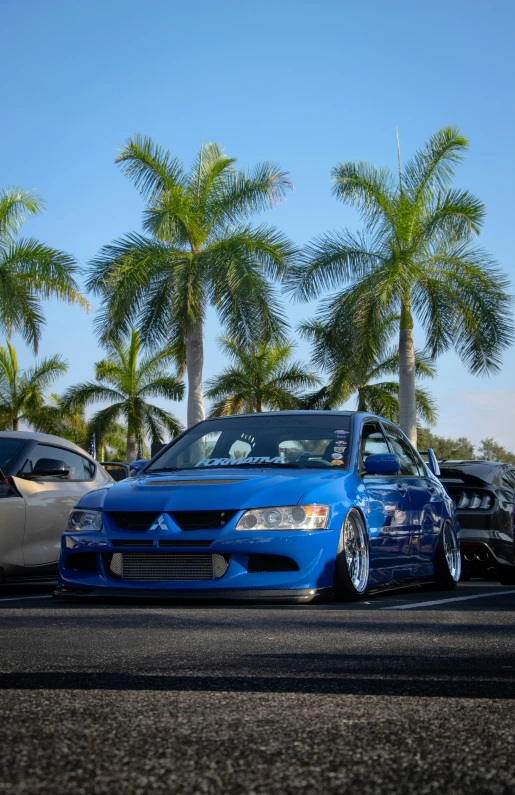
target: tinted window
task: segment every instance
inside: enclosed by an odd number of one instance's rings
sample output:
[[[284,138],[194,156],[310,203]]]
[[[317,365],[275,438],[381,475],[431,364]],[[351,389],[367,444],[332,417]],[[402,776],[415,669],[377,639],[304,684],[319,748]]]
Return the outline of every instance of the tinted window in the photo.
[[[505,469],[502,475],[502,480],[503,486],[512,491],[515,489],[515,469]]]
[[[398,430],[393,426],[385,423],[385,431],[394,453],[399,457],[401,464],[401,474],[406,475],[426,475],[422,463],[418,459],[414,451]]]
[[[21,439],[5,437],[0,437],[0,469],[7,475],[9,472],[10,465],[14,458],[26,442],[26,439]]]
[[[167,469],[195,469],[249,466],[260,466],[316,468],[345,467],[347,458],[350,418],[344,415],[320,415],[314,414],[239,417],[208,420],[194,427],[176,442],[148,467],[145,472]]]
[[[386,439],[382,430],[379,424],[375,422],[368,422],[364,424],[362,431],[360,449],[363,462],[370,454],[377,454],[390,453]]]
[[[70,472],[66,475],[53,477],[47,476],[43,479],[78,481],[89,481],[93,479],[95,474],[95,465],[87,459],[76,453],[66,449],[42,444],[38,444],[26,460],[22,470],[22,474],[32,472],[38,468],[38,462],[42,459],[64,461]]]

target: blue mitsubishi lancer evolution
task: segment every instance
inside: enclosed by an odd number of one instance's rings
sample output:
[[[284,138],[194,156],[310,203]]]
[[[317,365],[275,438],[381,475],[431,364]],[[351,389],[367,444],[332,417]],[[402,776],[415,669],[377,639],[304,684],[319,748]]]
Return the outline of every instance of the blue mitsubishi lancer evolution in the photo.
[[[381,418],[358,412],[326,411],[292,411],[233,416],[206,420],[188,429],[159,452],[136,476],[84,495],[71,513],[62,540],[58,597],[147,596],[172,598],[309,602],[322,596],[358,600],[371,590],[413,581],[432,583],[440,589],[453,589],[460,577],[459,531],[453,502],[438,479],[438,465],[430,450],[428,467],[397,426]]]

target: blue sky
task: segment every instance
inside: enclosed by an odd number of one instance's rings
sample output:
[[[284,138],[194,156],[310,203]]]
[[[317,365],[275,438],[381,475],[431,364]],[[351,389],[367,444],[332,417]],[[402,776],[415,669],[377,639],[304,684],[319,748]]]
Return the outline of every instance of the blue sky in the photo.
[[[0,134],[1,184],[34,189],[46,199],[47,212],[26,224],[24,232],[74,254],[83,265],[106,243],[141,226],[142,199],[113,163],[121,143],[136,132],[151,135],[189,165],[202,141],[216,140],[244,166],[271,159],[290,172],[296,188],[285,204],[265,216],[300,245],[323,232],[344,227],[360,228],[355,212],[331,198],[330,167],[343,160],[364,160],[394,168],[396,164],[395,127],[399,128],[404,159],[442,125],[458,124],[470,140],[470,150],[455,183],[472,191],[486,203],[488,213],[481,241],[515,282],[513,234],[514,126],[515,6],[511,0],[477,1],[398,2],[394,0],[217,2],[199,0],[193,4],[161,0],[86,0],[0,0],[0,30],[4,69]],[[470,376],[453,353],[440,358],[438,378],[430,386],[440,405],[439,432],[478,440],[490,434],[515,451],[515,350],[506,353],[502,374],[484,380]],[[69,374],[56,385],[58,391],[76,381],[89,379],[100,352],[92,332],[93,315],[53,303],[46,306],[47,323],[40,354],[63,353],[70,365]],[[211,314],[206,335],[206,378],[224,366],[214,340],[219,329]],[[293,325],[314,312],[315,305],[297,306],[285,299],[284,311]],[[23,366],[30,365],[33,356],[16,340]],[[301,342],[297,354],[306,360],[310,350]],[[175,405],[175,413],[184,421],[185,405]]]

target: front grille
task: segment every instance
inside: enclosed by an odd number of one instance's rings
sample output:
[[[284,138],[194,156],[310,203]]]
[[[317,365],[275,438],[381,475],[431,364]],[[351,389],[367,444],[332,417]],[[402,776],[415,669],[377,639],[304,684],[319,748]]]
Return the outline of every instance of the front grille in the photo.
[[[110,542],[112,546],[119,546],[117,547],[126,546],[149,547],[153,546],[154,541],[150,539],[146,540],[126,539],[121,540],[117,539],[111,539]]]
[[[112,511],[106,514],[119,528],[126,530],[146,532],[161,513],[155,512],[130,512]]]
[[[220,529],[238,512],[234,510],[206,510],[204,511],[176,511],[171,513],[172,518],[179,528],[184,531],[199,530]]]
[[[158,543],[159,547],[207,547],[211,546],[212,542],[211,541],[197,540],[159,540]]]
[[[116,577],[124,580],[146,582],[180,582],[218,579],[224,575],[229,565],[229,557],[218,554],[206,554],[198,553],[194,554],[144,553],[114,553],[109,566],[111,573]]]

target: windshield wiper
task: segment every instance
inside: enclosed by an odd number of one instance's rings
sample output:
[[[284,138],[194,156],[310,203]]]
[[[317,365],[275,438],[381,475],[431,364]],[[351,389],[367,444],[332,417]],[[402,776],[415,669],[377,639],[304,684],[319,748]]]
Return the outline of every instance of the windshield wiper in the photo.
[[[150,472],[154,473],[170,471],[181,471],[179,467],[162,467],[160,468],[148,470],[144,474],[150,473]]]

